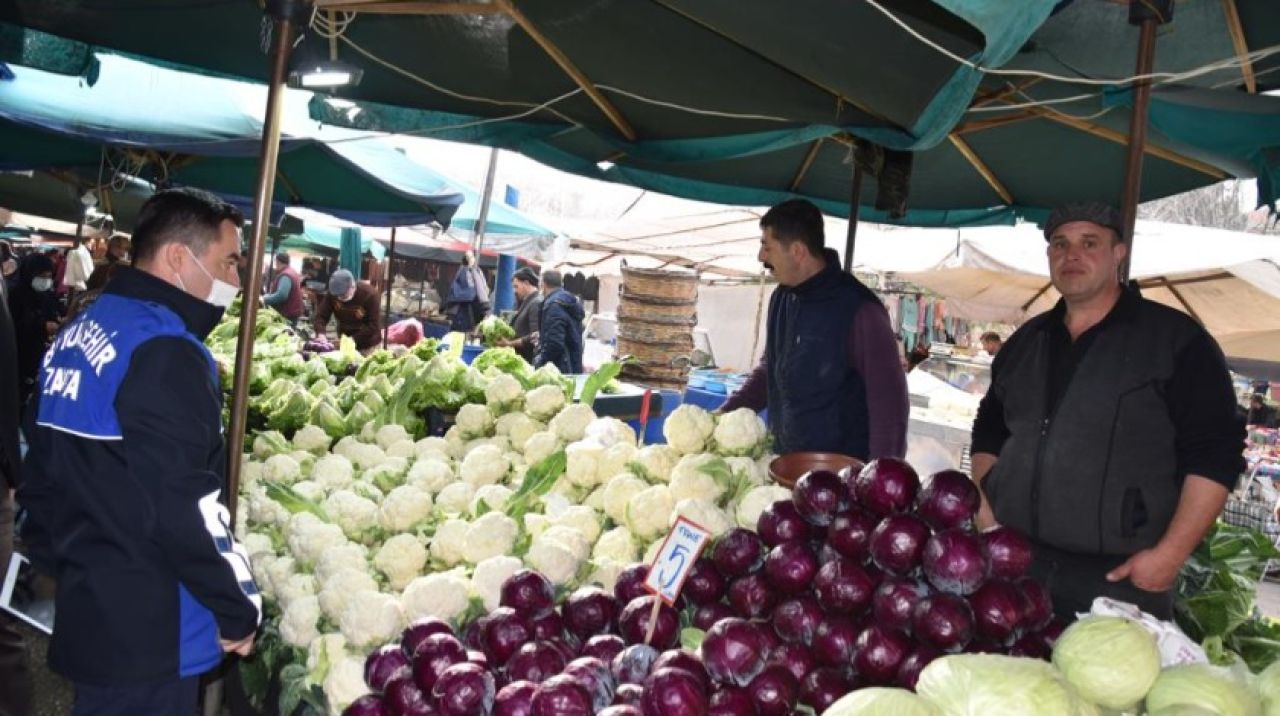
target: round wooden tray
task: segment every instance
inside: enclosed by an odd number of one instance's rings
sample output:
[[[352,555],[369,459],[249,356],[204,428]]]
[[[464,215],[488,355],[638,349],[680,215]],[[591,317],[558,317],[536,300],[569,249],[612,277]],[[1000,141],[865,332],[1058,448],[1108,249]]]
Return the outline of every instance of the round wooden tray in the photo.
[[[856,458],[842,454],[826,452],[797,452],[779,456],[771,461],[769,467],[770,477],[778,484],[788,488],[793,487],[796,481],[805,474],[814,470],[824,470],[837,473],[846,470],[860,471],[864,463]]]

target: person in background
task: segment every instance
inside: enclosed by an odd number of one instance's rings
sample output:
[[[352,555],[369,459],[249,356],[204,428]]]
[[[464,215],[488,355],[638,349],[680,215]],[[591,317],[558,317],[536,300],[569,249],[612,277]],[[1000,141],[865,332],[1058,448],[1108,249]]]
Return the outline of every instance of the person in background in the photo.
[[[907,372],[913,370],[930,358],[930,343],[920,340],[915,345],[907,356]]]
[[[555,270],[544,270],[540,278],[543,296],[539,319],[538,352],[534,362],[535,368],[548,364],[555,365],[564,375],[583,373],[582,357],[584,348],[583,329],[584,310],[580,301],[573,295],[564,289],[562,274]]]
[[[90,291],[100,290],[104,287],[119,266],[129,265],[129,255],[131,242],[127,236],[116,234],[108,240],[103,263],[97,265],[86,282],[86,289]]]
[[[58,329],[60,318],[59,304],[54,294],[54,263],[46,254],[29,254],[20,264],[16,283],[9,297],[9,308],[13,320],[16,339],[21,403],[25,403],[34,390],[41,361],[50,340]]]
[[[16,275],[18,264],[17,257],[14,252],[12,246],[9,241],[0,240],[0,275],[6,282]]]
[[[85,291],[87,287],[87,282],[94,270],[93,258],[85,242],[81,242],[73,248],[67,251],[66,258],[67,263],[63,278],[61,283],[71,292]]]
[[[5,281],[0,280],[0,406],[4,406],[0,413],[0,573],[6,573],[14,550],[14,521],[15,513],[14,492],[18,485],[20,460],[19,411],[18,353],[12,321],[8,309],[8,289]],[[6,612],[0,611],[0,714],[7,716],[25,716],[33,713],[33,684],[23,634],[16,619]]]
[[[290,265],[290,256],[286,251],[279,251],[274,258],[275,271],[264,299],[265,303],[278,311],[292,325],[296,325],[297,320],[302,316],[304,308],[301,276]]]
[[[1172,619],[1175,581],[1187,558],[1216,521],[1244,466],[1241,447],[1245,435],[1233,386],[1222,351],[1212,337],[1189,315],[1138,296],[1119,283],[1119,269],[1128,254],[1120,211],[1103,203],[1086,203],[1055,208],[1044,228],[1051,283],[1063,298],[1052,309],[1026,322],[1009,338],[992,364],[990,388],[979,406],[972,433],[972,476],[984,495],[977,526],[982,530],[998,523],[1024,533],[1034,545],[1031,575],[1049,587],[1056,614],[1065,618],[1090,610],[1094,598],[1103,596],[1131,603],[1162,620]]]
[[[350,270],[340,269],[331,274],[328,285],[328,294],[322,297],[316,309],[313,325],[316,335],[325,335],[331,318],[336,321],[339,336],[350,336],[361,351],[381,345],[382,335],[382,320],[379,295],[368,282],[357,282]]]
[[[516,339],[500,341],[500,345],[514,348],[526,361],[533,363],[537,358],[538,339],[543,298],[539,290],[539,278],[532,268],[525,266],[516,271],[512,280],[513,289],[518,299],[517,310],[513,320],[512,327],[516,334]]]
[[[725,412],[745,406],[757,411],[767,406],[770,427],[778,454],[801,451],[836,452],[864,460],[905,455],[908,412],[906,377],[887,310],[876,295],[851,275],[842,271],[837,253],[825,248],[824,221],[818,206],[803,200],[791,200],[771,208],[759,222],[763,233],[758,258],[779,283],[769,302],[766,346],[762,360],[745,383],[720,409]]]
[[[50,257],[54,264],[54,290],[56,297],[60,300],[68,296],[69,290],[65,281],[65,277],[68,266],[68,255],[71,249],[50,249]]]
[[[1261,395],[1255,394],[1250,396],[1250,402],[1245,421],[1247,425],[1271,428],[1277,427],[1277,417],[1275,408],[1267,404]]]
[[[56,623],[48,652],[49,666],[75,684],[73,715],[195,714],[200,676],[220,665],[226,653],[250,654],[261,619],[262,600],[251,573],[247,551],[233,537],[224,500],[226,456],[221,415],[223,401],[214,360],[203,342],[238,293],[241,213],[203,190],[182,189],[157,192],[141,207],[133,240],[134,266],[120,268],[100,297],[59,334],[40,373],[40,390],[24,416],[23,431],[28,440],[17,498],[30,515],[22,536],[36,566],[56,577]]]
[[[990,356],[995,357],[1001,349],[1003,342],[998,333],[991,331],[983,334],[980,338],[980,342],[985,352]]]
[[[445,313],[451,316],[451,331],[470,332],[483,318],[488,311],[489,301],[489,287],[481,270],[476,264],[474,255],[469,251],[463,253],[461,265],[454,277],[445,301]]]

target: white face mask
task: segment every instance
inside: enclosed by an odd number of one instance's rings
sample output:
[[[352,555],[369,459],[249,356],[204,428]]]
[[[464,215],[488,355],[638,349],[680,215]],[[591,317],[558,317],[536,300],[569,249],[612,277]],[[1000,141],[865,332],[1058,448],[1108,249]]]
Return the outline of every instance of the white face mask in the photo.
[[[32,288],[38,292],[47,292],[53,288],[53,279],[48,277],[37,277],[32,280]]]
[[[204,299],[209,304],[222,308],[228,308],[241,290],[237,287],[211,275],[189,248],[184,246],[184,248],[192,258],[197,266],[212,282],[209,293]],[[180,287],[185,291],[185,285],[180,276],[176,276]]]

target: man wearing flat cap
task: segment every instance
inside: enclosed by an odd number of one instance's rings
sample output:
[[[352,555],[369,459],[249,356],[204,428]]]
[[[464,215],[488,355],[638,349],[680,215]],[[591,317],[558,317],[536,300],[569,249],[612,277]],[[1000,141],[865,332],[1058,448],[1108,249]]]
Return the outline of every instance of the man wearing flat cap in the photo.
[[[382,335],[382,320],[378,293],[369,282],[357,281],[349,270],[341,269],[331,275],[328,285],[328,294],[322,297],[316,309],[313,327],[316,335],[325,335],[331,317],[336,320],[339,336],[350,336],[360,351],[380,346]]]
[[[1209,334],[1187,314],[1143,298],[1120,285],[1119,269],[1127,254],[1121,216],[1112,206],[1092,203],[1061,207],[1052,213],[1044,229],[1051,280],[1062,298],[1051,310],[1029,320],[1005,343],[992,364],[992,382],[974,423],[971,448],[973,476],[984,494],[979,528],[1000,524],[1020,531],[1033,542],[1033,575],[1049,585],[1056,614],[1065,619],[1089,610],[1094,597],[1105,596],[1134,604],[1161,619],[1172,619],[1174,581],[1184,562],[1217,518],[1243,466],[1241,448],[1244,432],[1223,354]]]

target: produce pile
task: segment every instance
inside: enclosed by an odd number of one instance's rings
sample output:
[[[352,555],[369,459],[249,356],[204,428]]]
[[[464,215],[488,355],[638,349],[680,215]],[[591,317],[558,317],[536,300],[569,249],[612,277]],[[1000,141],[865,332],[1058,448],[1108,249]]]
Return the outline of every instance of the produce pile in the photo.
[[[495,347],[499,340],[510,340],[516,337],[515,331],[506,321],[499,317],[490,315],[477,324],[475,331],[486,347]]]

